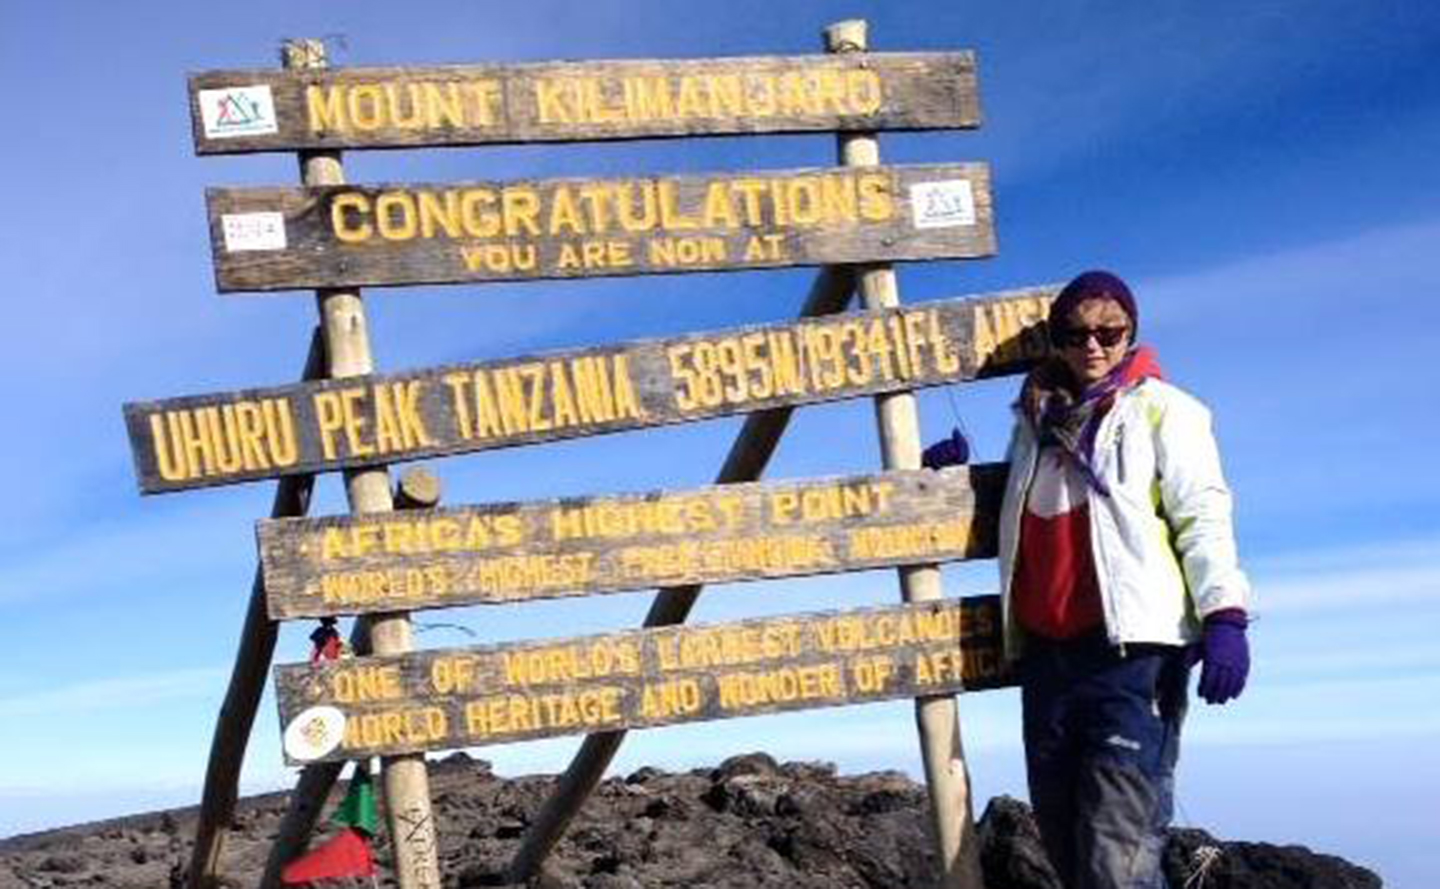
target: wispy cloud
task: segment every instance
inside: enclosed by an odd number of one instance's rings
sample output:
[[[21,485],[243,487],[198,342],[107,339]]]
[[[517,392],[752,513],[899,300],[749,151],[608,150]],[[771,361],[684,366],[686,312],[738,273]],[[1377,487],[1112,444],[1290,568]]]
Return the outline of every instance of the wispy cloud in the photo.
[[[233,575],[249,579],[244,566],[247,559],[253,564],[253,550],[245,536],[255,514],[248,516],[227,505],[199,521],[194,511],[157,520],[96,526],[72,534],[49,545],[36,546],[0,557],[0,604],[10,605],[42,599],[52,603],[78,596],[103,595],[138,589],[165,591],[208,573],[212,581],[225,568],[234,567]]]
[[[130,708],[166,702],[213,696],[217,688],[222,688],[227,672],[219,668],[197,668],[193,669],[96,680],[52,689],[0,698],[0,721],[61,714],[75,716],[93,711]]]
[[[1210,708],[1200,704],[1189,724],[1189,739],[1196,744],[1268,744],[1295,745],[1325,742],[1412,737],[1440,738],[1440,713],[1425,704],[1440,695],[1440,673],[1432,672],[1424,675],[1384,679],[1338,679],[1301,685],[1266,685],[1259,681],[1240,699],[1222,708]]]
[[[1146,321],[1180,332],[1190,323],[1227,316],[1244,323],[1226,327],[1227,337],[1246,330],[1263,335],[1269,323],[1287,326],[1306,325],[1332,311],[1332,320],[1350,319],[1369,330],[1372,344],[1376,328],[1406,331],[1408,321],[1438,312],[1431,301],[1415,301],[1417,289],[1433,285],[1435,279],[1434,246],[1440,236],[1440,220],[1431,219],[1404,225],[1390,226],[1276,252],[1257,254],[1232,263],[1138,282],[1145,293]],[[1344,329],[1321,331],[1339,335]]]
[[[1394,606],[1406,602],[1437,602],[1440,591],[1440,537],[1423,537],[1415,539],[1313,548],[1256,561],[1251,571],[1261,613],[1305,612],[1311,615],[1320,611],[1367,609],[1376,606]]]

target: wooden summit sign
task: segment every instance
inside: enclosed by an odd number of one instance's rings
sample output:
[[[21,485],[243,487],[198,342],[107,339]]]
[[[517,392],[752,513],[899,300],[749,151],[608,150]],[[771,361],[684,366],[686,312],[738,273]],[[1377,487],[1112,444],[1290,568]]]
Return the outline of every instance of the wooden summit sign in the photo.
[[[599,731],[639,728],[999,687],[1012,683],[1002,663],[999,597],[989,596],[889,607],[800,614],[719,625],[665,627],[590,636],[276,667],[276,686],[287,764],[501,743]]]
[[[667,60],[604,61],[434,67],[216,71],[192,75],[189,86],[195,148],[201,154],[336,148],[383,148],[808,131],[862,131],[976,127],[980,120],[974,57],[971,52],[953,52]]]
[[[873,313],[859,313],[413,371],[126,404],[124,410],[141,491],[152,493],[411,460],[678,423],[934,385],[1018,371],[1047,352],[1044,322],[1055,288],[1047,287],[933,302]]]
[[[995,252],[988,166],[978,163],[852,167],[638,178],[207,189],[212,251],[219,291],[244,291],[590,277],[987,256]]]
[[[1003,463],[941,471],[911,470],[852,477],[714,486],[695,490],[481,505],[432,510],[259,521],[257,533],[270,616],[277,619],[497,603],[681,585],[813,575],[908,564],[991,557],[996,553],[995,528],[1007,467]]]

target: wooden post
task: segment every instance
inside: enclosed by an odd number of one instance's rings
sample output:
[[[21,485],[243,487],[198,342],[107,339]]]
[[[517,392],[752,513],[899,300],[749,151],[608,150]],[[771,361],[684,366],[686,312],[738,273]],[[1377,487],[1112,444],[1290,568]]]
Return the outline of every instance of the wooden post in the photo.
[[[589,734],[532,823],[508,869],[506,879],[511,883],[521,883],[535,876],[573,818],[603,776],[626,735],[625,730]],[[794,412],[791,406],[750,413],[735,439],[715,483],[732,484],[760,479]],[[844,267],[823,267],[817,274],[799,316],[812,317],[844,311],[854,291],[854,278]],[[648,628],[685,622],[704,585],[693,584],[659,590],[643,624]]]
[[[227,693],[216,723],[196,827],[196,838],[187,879],[187,889],[214,889],[218,884],[218,872],[228,828],[233,818],[238,796],[238,782],[254,720],[271,664],[278,633],[278,623],[268,618],[261,572],[257,565],[246,615]],[[279,479],[270,512],[272,518],[306,515],[315,476],[299,475]],[[310,381],[321,377],[325,363],[323,337],[318,327],[313,333],[302,378]]]
[[[931,807],[931,816],[942,872],[941,885],[950,889],[981,889],[983,881],[955,697],[950,695],[916,698],[916,716]],[[875,397],[884,469],[920,469],[921,442],[916,399],[911,391]],[[866,309],[877,310],[899,305],[898,285],[893,267],[885,264],[856,268],[862,304]],[[931,565],[897,568],[903,599],[908,602],[929,601],[943,597],[939,567]],[[824,31],[827,52],[865,52],[868,48],[867,26],[864,20],[847,20],[832,25]],[[878,141],[873,134],[843,134],[838,137],[841,159],[846,166],[868,166],[880,163]]]
[[[301,772],[267,859],[266,867],[259,885],[260,889],[277,889],[283,867],[304,852],[324,805],[344,766],[344,762],[321,762],[306,766]],[[425,468],[417,466],[409,469],[402,475],[394,496],[396,507],[404,509],[422,509],[437,506],[441,496],[439,480]],[[363,617],[355,622],[350,641],[356,655],[370,655],[368,622]]]
[[[424,754],[418,753],[382,758],[382,767],[388,826],[392,842],[397,882],[402,889],[436,889],[440,886],[435,827],[433,822]],[[325,289],[317,291],[317,301],[326,343],[329,377],[340,378],[372,373],[374,369],[363,302],[357,289]],[[345,482],[350,508],[353,513],[388,512],[394,508],[387,468],[378,467],[345,472]],[[368,650],[375,654],[398,654],[413,650],[413,633],[408,613],[398,612],[360,621],[358,628],[369,640]],[[300,152],[303,185],[309,186],[338,185],[346,182],[338,151]],[[287,69],[312,69],[328,67],[324,45],[319,40],[293,40],[284,44],[284,64]],[[297,799],[293,804],[317,806],[314,800]]]

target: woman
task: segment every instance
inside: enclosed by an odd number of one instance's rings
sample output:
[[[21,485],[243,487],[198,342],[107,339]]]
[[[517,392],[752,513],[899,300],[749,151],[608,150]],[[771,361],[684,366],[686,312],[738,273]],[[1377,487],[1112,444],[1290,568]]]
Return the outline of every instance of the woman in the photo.
[[[1025,749],[1031,802],[1051,863],[1068,889],[1161,886],[1160,855],[1171,812],[1173,780],[1190,665],[1196,657],[1204,662],[1198,692],[1208,703],[1221,704],[1240,694],[1248,672],[1247,617],[1248,582],[1238,566],[1231,522],[1231,498],[1222,473],[1206,407],[1163,379],[1152,348],[1135,345],[1138,313],[1134,297],[1121,278],[1094,270],[1071,280],[1051,306],[1048,323],[1053,357],[1028,375],[1019,398],[1000,528],[1000,570],[1008,659],[1015,660],[1022,689]],[[933,448],[927,464],[944,458]]]

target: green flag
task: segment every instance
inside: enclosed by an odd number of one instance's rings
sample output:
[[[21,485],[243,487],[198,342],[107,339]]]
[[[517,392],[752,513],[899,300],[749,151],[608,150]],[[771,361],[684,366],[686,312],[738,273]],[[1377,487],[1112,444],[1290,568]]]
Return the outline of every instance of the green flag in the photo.
[[[367,836],[374,836],[377,832],[378,820],[375,793],[367,764],[362,761],[357,761],[346,796],[330,820],[334,823],[348,826],[362,832]]]

